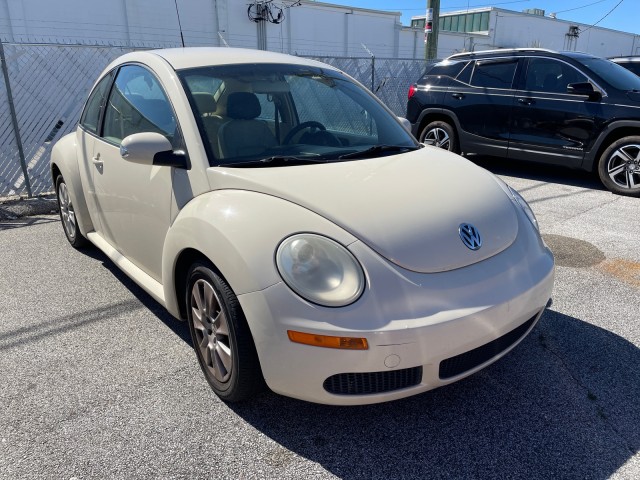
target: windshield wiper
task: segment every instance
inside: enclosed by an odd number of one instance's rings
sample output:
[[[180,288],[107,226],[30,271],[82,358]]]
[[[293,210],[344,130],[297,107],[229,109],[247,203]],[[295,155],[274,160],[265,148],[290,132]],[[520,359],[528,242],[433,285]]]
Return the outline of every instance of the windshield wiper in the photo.
[[[278,155],[256,160],[243,161],[221,165],[219,166],[232,167],[264,167],[275,166],[290,165],[310,163],[311,164],[326,163],[327,160],[315,157],[308,157],[286,156]]]
[[[350,159],[364,157],[372,157],[378,154],[393,152],[403,152],[416,150],[423,147],[419,146],[408,146],[386,145],[376,145],[367,149],[355,152],[344,154],[339,156],[338,159],[342,160],[345,159]]]

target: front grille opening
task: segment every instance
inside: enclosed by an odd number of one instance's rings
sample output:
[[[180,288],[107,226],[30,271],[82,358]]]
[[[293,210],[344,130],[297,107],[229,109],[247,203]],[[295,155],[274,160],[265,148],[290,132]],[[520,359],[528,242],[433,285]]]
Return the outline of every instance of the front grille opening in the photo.
[[[518,327],[502,336],[488,343],[474,349],[442,361],[439,367],[439,375],[440,379],[448,379],[466,372],[486,362],[507,349],[522,338],[537,318],[537,314]]]
[[[343,373],[334,375],[326,379],[323,384],[324,389],[329,393],[343,395],[362,395],[388,392],[402,389],[418,385],[422,380],[423,371],[422,366],[410,368],[389,371],[360,373]]]

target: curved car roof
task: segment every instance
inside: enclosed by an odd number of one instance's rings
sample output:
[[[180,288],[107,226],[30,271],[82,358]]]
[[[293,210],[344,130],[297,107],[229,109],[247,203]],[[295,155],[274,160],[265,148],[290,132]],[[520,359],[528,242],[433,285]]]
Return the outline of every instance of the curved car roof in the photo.
[[[271,63],[278,63],[304,65],[336,69],[323,63],[313,60],[285,54],[259,50],[221,47],[191,47],[187,48],[175,48],[146,51],[162,57],[176,70],[206,66],[232,64]]]

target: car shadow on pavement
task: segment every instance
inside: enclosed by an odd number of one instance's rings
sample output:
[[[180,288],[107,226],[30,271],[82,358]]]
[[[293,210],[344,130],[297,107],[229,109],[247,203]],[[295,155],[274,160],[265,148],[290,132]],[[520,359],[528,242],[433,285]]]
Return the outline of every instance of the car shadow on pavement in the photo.
[[[136,298],[141,303],[172,331],[187,344],[193,348],[190,334],[187,322],[180,321],[176,319],[162,306],[123,272],[101,251],[97,248],[90,245],[82,249],[82,253],[89,257],[101,262],[103,266],[113,274]]]
[[[247,403],[229,406],[233,411],[280,445],[264,461],[286,468],[287,463],[296,463],[296,454],[317,463],[340,478],[608,478],[640,450],[640,349],[620,336],[575,318],[548,309],[533,331],[517,348],[495,364],[463,381],[396,402],[357,407],[335,407],[312,404],[266,393]]]
[[[478,165],[490,171],[495,174],[522,178],[550,183],[580,187],[589,189],[606,191],[606,189],[599,180],[596,173],[588,172],[555,165],[540,164],[536,163],[512,160],[496,157],[474,155],[465,157]]]
[[[56,222],[60,222],[59,217],[46,216],[44,217],[27,217],[15,218],[11,217],[9,218],[0,216],[0,231],[32,226],[38,224],[42,224]]]

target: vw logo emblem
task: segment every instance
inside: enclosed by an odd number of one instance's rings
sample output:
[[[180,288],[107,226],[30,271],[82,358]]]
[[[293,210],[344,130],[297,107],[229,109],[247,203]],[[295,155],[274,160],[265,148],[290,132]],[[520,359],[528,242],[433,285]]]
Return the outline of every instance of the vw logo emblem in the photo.
[[[465,246],[474,251],[480,249],[482,244],[482,240],[479,231],[471,224],[464,223],[459,225],[459,234],[462,241]]]

